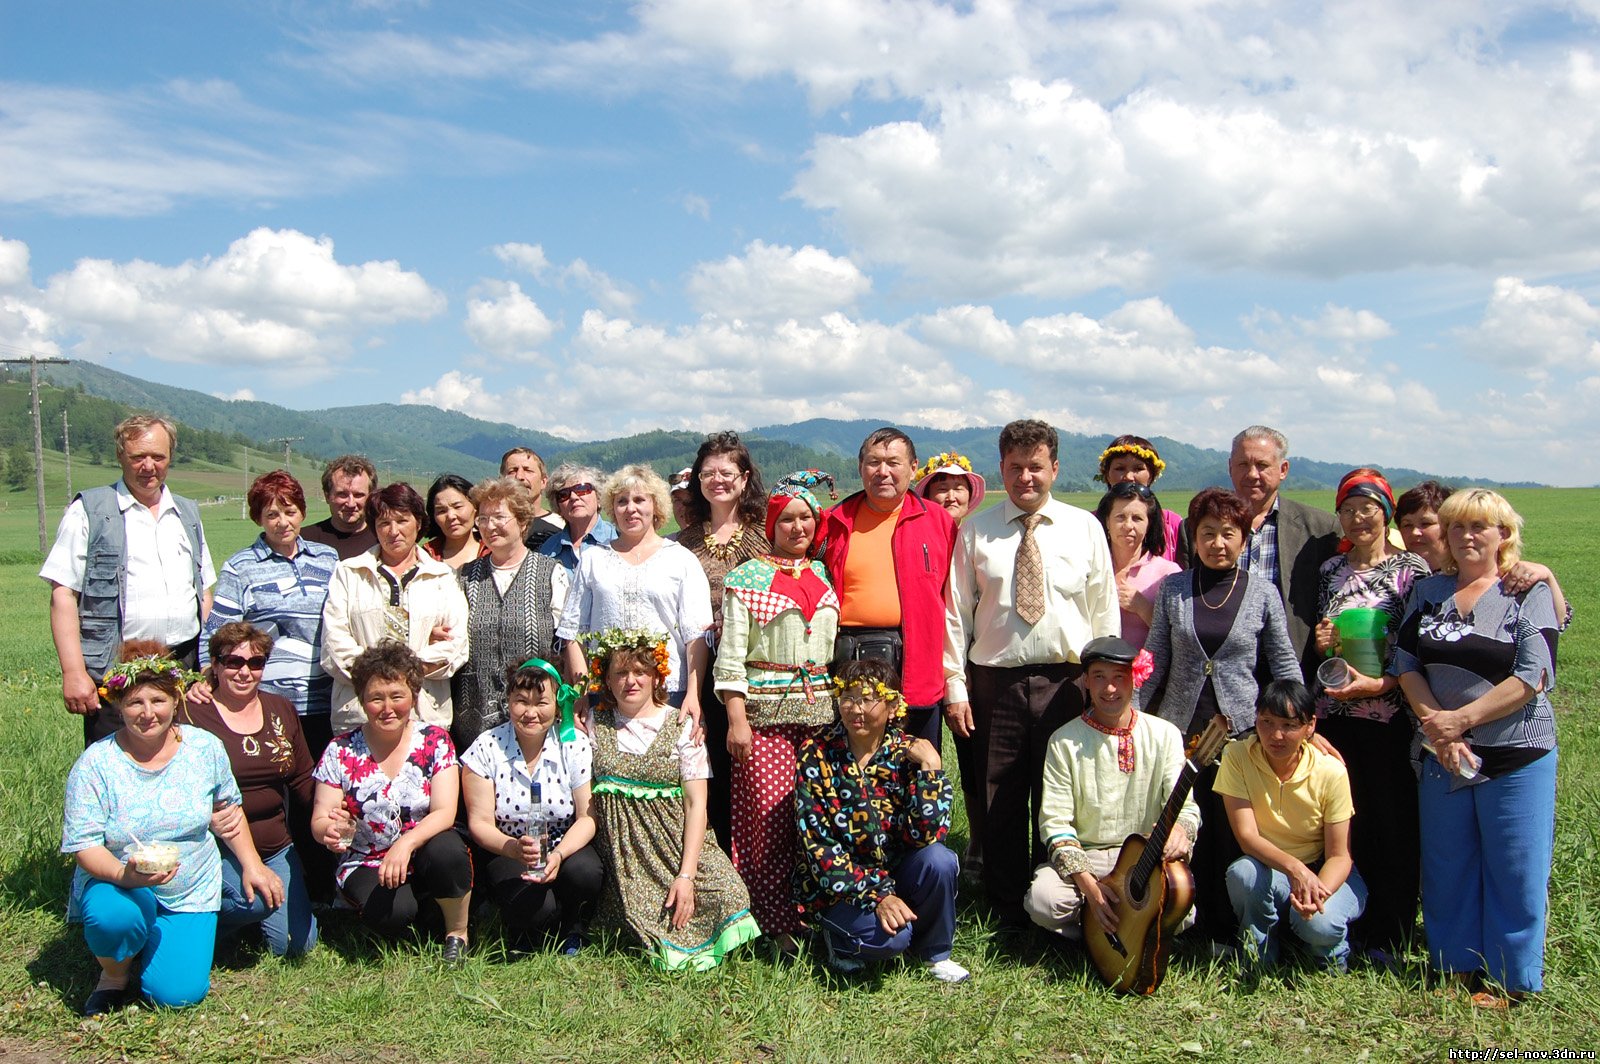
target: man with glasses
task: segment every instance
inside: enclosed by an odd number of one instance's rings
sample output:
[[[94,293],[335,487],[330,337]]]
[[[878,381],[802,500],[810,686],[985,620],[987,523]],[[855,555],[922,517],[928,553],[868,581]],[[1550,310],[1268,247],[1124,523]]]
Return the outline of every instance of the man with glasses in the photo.
[[[599,516],[598,487],[604,478],[597,469],[564,462],[549,476],[547,493],[556,513],[564,523],[561,530],[541,543],[537,553],[553,558],[569,573],[575,573],[581,551],[585,546],[600,546],[611,542],[617,535],[615,527]]]

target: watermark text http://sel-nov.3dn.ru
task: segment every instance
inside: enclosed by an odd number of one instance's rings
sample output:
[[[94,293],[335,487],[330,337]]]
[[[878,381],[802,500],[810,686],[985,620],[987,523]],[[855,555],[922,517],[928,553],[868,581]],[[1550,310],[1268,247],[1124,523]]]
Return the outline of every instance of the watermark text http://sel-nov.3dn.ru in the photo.
[[[1449,1049],[1447,1059],[1453,1061],[1508,1061],[1531,1060],[1596,1060],[1596,1051],[1591,1049],[1580,1050],[1563,1048],[1551,1049],[1504,1049],[1493,1046],[1480,1049]]]

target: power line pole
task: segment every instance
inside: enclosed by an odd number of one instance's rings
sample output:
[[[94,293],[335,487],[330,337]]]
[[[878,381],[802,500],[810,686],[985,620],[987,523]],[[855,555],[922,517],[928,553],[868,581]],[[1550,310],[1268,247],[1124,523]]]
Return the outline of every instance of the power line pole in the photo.
[[[64,403],[62,412],[63,434],[63,449],[65,461],[65,476],[66,482],[65,499],[69,505],[73,497],[70,445],[70,425],[67,408]]]
[[[46,505],[44,491],[42,432],[40,410],[38,368],[39,364],[67,364],[69,360],[52,356],[41,357],[30,352],[26,358],[0,358],[0,364],[28,364],[30,368],[30,395],[34,452],[39,549],[43,554],[47,548]],[[1,344],[0,350],[11,351],[22,350]]]
[[[285,437],[275,438],[267,442],[272,443],[282,443],[284,446],[284,469],[286,472],[290,471],[291,449],[292,443],[303,441],[304,437]]]

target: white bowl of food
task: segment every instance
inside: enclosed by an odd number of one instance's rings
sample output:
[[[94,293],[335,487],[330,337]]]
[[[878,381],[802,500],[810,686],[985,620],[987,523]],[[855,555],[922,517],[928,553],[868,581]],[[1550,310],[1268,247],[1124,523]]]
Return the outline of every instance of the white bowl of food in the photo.
[[[180,851],[177,844],[168,842],[144,843],[134,848],[131,857],[135,870],[144,875],[162,875],[177,869],[179,862]]]

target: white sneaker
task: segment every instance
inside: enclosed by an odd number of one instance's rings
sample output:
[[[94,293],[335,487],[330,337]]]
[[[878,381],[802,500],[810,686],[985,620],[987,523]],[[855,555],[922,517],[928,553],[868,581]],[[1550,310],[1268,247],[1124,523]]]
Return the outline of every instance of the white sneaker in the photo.
[[[926,962],[924,966],[931,976],[938,981],[954,984],[964,982],[970,978],[970,971],[949,957],[938,961]]]

